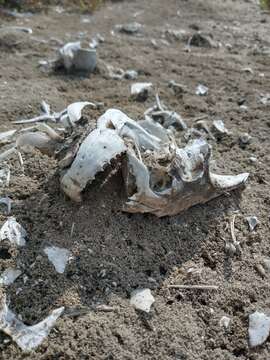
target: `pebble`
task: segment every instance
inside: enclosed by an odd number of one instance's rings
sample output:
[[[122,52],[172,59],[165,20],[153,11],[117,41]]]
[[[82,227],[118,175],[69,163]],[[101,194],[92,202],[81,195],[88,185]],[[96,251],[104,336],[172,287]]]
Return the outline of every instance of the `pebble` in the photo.
[[[130,302],[136,309],[149,313],[152,305],[155,301],[154,297],[152,296],[151,291],[150,289],[138,289],[134,291],[131,294]]]

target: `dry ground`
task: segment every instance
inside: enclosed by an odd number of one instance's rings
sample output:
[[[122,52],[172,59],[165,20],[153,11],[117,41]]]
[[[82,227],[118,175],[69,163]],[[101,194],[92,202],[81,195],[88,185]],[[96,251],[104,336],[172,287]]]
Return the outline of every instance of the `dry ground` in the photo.
[[[0,20],[3,25],[23,25],[33,28],[33,36],[21,34],[0,40],[0,131],[11,129],[13,120],[38,114],[40,101],[44,99],[57,111],[75,100],[94,100],[103,102],[106,109],[115,106],[137,120],[153,102],[153,96],[145,103],[137,103],[129,98],[130,82],[107,79],[102,69],[89,77],[42,72],[37,65],[39,60],[53,57],[59,40],[65,42],[80,39],[89,40],[98,32],[107,40],[98,49],[99,61],[127,69],[138,69],[140,81],[152,81],[165,103],[180,113],[191,126],[197,116],[207,115],[210,120],[221,118],[233,134],[229,139],[217,143],[211,140],[216,168],[223,173],[250,172],[250,180],[241,198],[237,193],[222,197],[202,206],[197,206],[178,216],[160,219],[147,215],[127,215],[120,210],[125,197],[120,176],[115,176],[100,190],[100,178],[86,191],[82,205],[76,205],[65,198],[59,190],[59,178],[55,161],[36,152],[33,156],[25,155],[25,172],[14,162],[8,195],[14,200],[13,214],[29,233],[29,240],[24,250],[10,254],[2,248],[0,252],[0,271],[15,263],[25,272],[7,291],[11,308],[18,313],[28,325],[43,319],[53,308],[64,305],[67,310],[44,343],[32,354],[24,355],[7,336],[0,334],[1,359],[105,359],[109,360],[136,359],[186,360],[237,359],[266,360],[270,358],[270,341],[252,351],[248,345],[248,315],[256,309],[266,312],[270,310],[269,273],[263,278],[256,269],[262,258],[270,256],[269,235],[269,204],[270,162],[269,147],[270,105],[262,105],[259,100],[260,94],[270,92],[269,81],[270,55],[262,51],[263,47],[270,49],[269,15],[263,14],[253,1],[167,0],[135,0],[122,3],[107,4],[84,22],[86,15],[70,12],[59,13],[52,7],[48,12],[11,20],[3,17]],[[198,29],[210,34],[223,45],[218,49],[193,48],[190,53],[185,51],[186,41],[170,39],[168,43],[162,41],[162,32],[167,28],[192,32]],[[69,248],[75,256],[63,275],[57,274],[41,249],[48,244]],[[146,316],[135,311],[129,304],[129,293],[137,287],[150,287],[156,300],[151,313]],[[230,239],[229,221],[234,211],[238,211],[236,222],[236,235],[243,249],[242,256],[229,257],[225,251],[225,242]],[[168,283],[201,283],[219,285],[218,292],[168,290]],[[142,36],[130,36],[111,32],[116,24],[137,21],[144,25]],[[185,85],[189,91],[181,97],[175,96],[167,86],[172,79]],[[255,214],[261,223],[255,232],[250,233],[244,218]],[[94,312],[91,307],[99,302],[115,307],[114,313]],[[244,148],[239,147],[238,135],[243,132],[252,134],[252,143]],[[198,82],[209,86],[209,95],[203,98],[193,95]],[[94,125],[101,111],[87,111],[87,120]],[[232,319],[227,331],[219,325],[220,318],[225,315]],[[184,270],[192,267],[202,272],[188,278]],[[242,110],[239,106],[244,100],[248,110]],[[157,49],[151,43],[151,39],[157,39]],[[74,222],[74,230],[72,238],[69,233]],[[254,73],[243,72],[249,66]],[[250,156],[258,158],[254,164],[250,160]],[[2,211],[1,222],[7,218]]]

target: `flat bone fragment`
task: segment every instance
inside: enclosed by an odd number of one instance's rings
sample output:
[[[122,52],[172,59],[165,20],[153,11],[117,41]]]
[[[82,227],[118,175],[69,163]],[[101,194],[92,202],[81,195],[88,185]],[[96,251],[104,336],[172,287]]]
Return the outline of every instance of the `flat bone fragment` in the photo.
[[[6,205],[7,209],[7,214],[10,214],[11,210],[12,201],[9,197],[5,196],[7,197],[1,197],[0,200],[0,204],[2,204]]]
[[[122,153],[126,151],[126,146],[123,140],[118,136],[116,132],[110,129],[96,129],[89,134],[83,142],[80,147],[76,157],[71,167],[62,178],[61,182],[61,186],[64,192],[74,201],[81,201],[81,196],[80,194],[87,184],[94,180],[97,173],[104,170],[105,167],[110,164],[111,160],[112,160]]]
[[[71,257],[71,252],[68,250],[64,248],[61,248],[54,246],[50,247],[46,247],[44,250],[45,254],[47,255],[49,260],[53,263],[54,266],[56,271],[61,274],[63,274],[68,261]]]
[[[51,154],[53,152],[54,148],[52,141],[52,140],[48,135],[43,132],[29,132],[19,135],[16,141],[16,145],[18,149],[28,146],[29,147],[37,148],[39,150],[43,153],[47,154]]]
[[[9,268],[7,268],[0,276],[0,285],[4,285],[7,286],[12,284],[22,273],[19,269]]]
[[[249,341],[250,347],[255,347],[263,344],[267,339],[269,335],[270,331],[270,317],[265,315],[264,313],[256,311],[250,315],[249,316],[249,331],[248,329],[249,337]]]
[[[135,307],[137,309],[145,312],[148,313],[150,312],[152,304],[156,301],[155,300],[151,293],[150,289],[137,289],[131,293],[131,297],[130,301],[131,305]]]
[[[8,307],[4,299],[0,313],[0,330],[11,337],[14,342],[25,352],[29,352],[33,350],[39,346],[45,339],[49,334],[52,328],[54,327],[57,320],[62,314],[64,310],[64,307],[61,307],[52,311],[51,314],[42,321],[32,326],[27,326],[20,320],[17,317]]]
[[[27,233],[25,229],[18,223],[14,217],[9,217],[8,219],[3,225],[0,230],[0,240],[9,240],[11,244],[12,244],[16,245],[20,247],[25,246],[26,242]]]
[[[153,83],[135,83],[131,85],[131,95],[136,99],[139,101],[144,101],[146,100],[153,85],[151,84]]]

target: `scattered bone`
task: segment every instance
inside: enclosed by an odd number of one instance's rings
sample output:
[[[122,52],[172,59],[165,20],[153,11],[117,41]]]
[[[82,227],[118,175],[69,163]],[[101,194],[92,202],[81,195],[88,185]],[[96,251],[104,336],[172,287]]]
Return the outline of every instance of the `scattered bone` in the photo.
[[[4,204],[6,206],[7,210],[7,214],[10,214],[11,210],[12,200],[8,197],[3,197],[1,198],[0,199],[0,204]]]
[[[241,146],[245,146],[251,143],[252,139],[252,138],[248,133],[244,133],[239,136],[239,141]]]
[[[183,290],[218,290],[219,288],[218,286],[214,285],[168,285],[168,288]]]
[[[156,95],[156,104],[151,108],[147,110],[144,114],[146,120],[150,117],[155,121],[161,124],[166,129],[172,126],[179,130],[187,130],[187,126],[186,124],[180,115],[174,111],[168,110],[166,106],[162,104],[157,93]]]
[[[142,25],[140,23],[136,22],[126,24],[118,25],[116,27],[120,32],[125,33],[131,35],[138,33],[142,29]]]
[[[64,273],[67,262],[69,261],[71,257],[71,252],[68,250],[63,248],[55,247],[57,246],[54,246],[50,247],[46,247],[44,250],[45,254],[47,255],[49,260],[53,263],[54,266],[56,271],[61,274],[63,274]]]
[[[0,142],[1,146],[3,143],[3,145],[8,143],[13,140],[12,139],[13,136],[16,132],[16,130],[8,130],[10,131],[1,132],[0,135]]]
[[[269,335],[270,331],[270,317],[266,316],[264,313],[257,311],[250,315],[249,316],[249,343],[251,347],[255,347],[263,344],[267,339]]]
[[[270,103],[270,94],[268,93],[264,95],[262,94],[261,93],[260,102],[264,105],[269,105]]]
[[[163,36],[164,36],[169,40],[186,41],[188,41],[190,34],[185,30],[179,30],[167,29],[163,31]]]
[[[95,49],[98,47],[100,43],[104,43],[105,39],[104,37],[103,37],[99,34],[97,34],[92,40],[89,44],[90,48]]]
[[[258,263],[260,264],[256,264],[255,267],[255,268],[261,277],[264,278],[266,275],[266,271],[262,264]]]
[[[199,120],[195,123],[194,127],[196,127],[196,128],[204,130],[209,136],[212,140],[215,140],[215,138],[211,131],[210,130],[206,121],[204,120]]]
[[[0,230],[0,240],[6,240],[6,239],[10,241],[10,243],[16,245],[20,247],[25,246],[27,234],[25,229],[18,223],[14,217],[9,217],[7,221],[5,222]]]
[[[138,72],[135,70],[128,70],[124,71],[123,69],[119,68],[114,68],[113,66],[109,65],[107,65],[107,68],[109,73],[109,77],[113,79],[118,80],[126,79],[133,80],[137,79],[138,75]]]
[[[0,285],[4,285],[7,286],[13,283],[22,273],[19,269],[9,268],[7,268],[0,276]]]
[[[257,163],[258,159],[256,157],[252,156],[250,158],[249,156],[249,161],[253,164]]]
[[[231,134],[230,133],[229,130],[226,128],[224,123],[223,120],[214,120],[212,126],[212,131],[215,133],[217,137],[220,137]]]
[[[210,36],[202,34],[201,32],[198,32],[191,36],[191,37],[188,42],[188,46],[202,47],[207,48],[217,48],[218,46],[216,43]]]
[[[248,221],[249,228],[251,232],[254,231],[254,230],[257,226],[259,223],[259,221],[257,217],[255,216],[248,216],[250,217],[246,217],[247,223]]]
[[[170,80],[168,85],[173,91],[175,95],[182,95],[187,92],[186,86],[175,82],[174,80]]]
[[[10,170],[9,166],[5,165],[7,166],[3,166],[0,170],[0,188],[8,187],[10,182]]]
[[[229,327],[231,320],[229,317],[225,316],[224,316],[220,319],[219,323],[220,327],[224,327],[226,329]]]
[[[149,92],[153,86],[152,83],[133,83],[131,87],[131,94],[136,100],[140,101],[144,101],[148,98]]]
[[[266,272],[270,273],[270,258],[263,258],[262,261],[262,265],[264,268]]]
[[[33,33],[32,29],[30,28],[18,26],[7,26],[3,27],[0,27],[0,31],[17,31],[26,33],[31,34]]]
[[[16,316],[8,307],[4,298],[0,315],[0,329],[6,334],[10,336],[13,340],[23,351],[28,352],[38,347],[44,340],[46,338],[58,319],[64,311],[64,307],[59,308],[55,310],[46,318],[42,321],[32,326],[27,326],[20,320]]]
[[[241,71],[246,73],[253,74],[254,74],[254,73],[253,69],[249,67],[244,67],[246,68],[242,68]]]
[[[35,123],[44,122],[48,121],[54,123],[62,123],[66,127],[74,126],[74,124],[80,120],[82,115],[82,111],[85,106],[90,106],[94,109],[96,109],[98,105],[92,102],[76,102],[71,104],[65,109],[60,112],[50,112],[50,106],[42,101],[41,108],[42,106],[42,115],[29,119],[18,120],[13,123],[18,124],[28,124]],[[61,137],[51,128],[43,124],[38,126],[42,126],[36,129],[46,133],[51,139],[56,140],[61,140]],[[47,109],[44,111],[45,107]]]
[[[75,42],[73,43],[68,43],[63,46],[59,51],[58,58],[55,63],[56,67],[60,66],[64,66],[67,71],[76,70],[80,71],[93,72],[96,67],[97,61],[96,49],[86,48],[82,48],[80,42]]]
[[[232,245],[230,249],[233,253],[233,249],[235,248],[237,252],[241,253],[242,252],[241,248],[240,243],[241,242],[237,241],[235,233],[235,222],[236,214],[234,214],[230,220],[230,228],[232,241]],[[229,251],[229,248],[228,249]]]
[[[208,92],[209,89],[207,89],[209,88],[201,84],[199,84],[196,89],[196,95],[203,96],[205,96]]]
[[[152,305],[155,301],[154,297],[152,296],[151,291],[150,289],[137,289],[131,293],[130,304],[136,308],[136,309],[149,313]]]

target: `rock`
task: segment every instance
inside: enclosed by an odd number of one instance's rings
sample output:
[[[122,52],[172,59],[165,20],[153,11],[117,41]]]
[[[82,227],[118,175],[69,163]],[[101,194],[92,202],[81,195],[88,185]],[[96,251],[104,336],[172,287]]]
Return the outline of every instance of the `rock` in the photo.
[[[138,101],[144,101],[148,98],[149,92],[152,87],[152,83],[133,83],[131,87],[131,95]]]
[[[24,245],[25,247],[27,234],[24,228],[18,223],[14,217],[9,217],[8,219],[3,225],[0,231],[0,241],[3,240],[9,240],[11,244],[12,244],[16,245],[20,247]]]
[[[255,347],[260,345],[264,343],[268,337],[270,332],[270,317],[267,316],[263,313],[257,311],[250,315],[249,316],[249,331],[248,329],[249,337],[249,341],[250,347]]]
[[[136,22],[126,24],[118,25],[116,27],[120,32],[125,33],[131,35],[132,35],[139,32],[142,28],[142,26],[141,24]]]
[[[0,285],[5,285],[7,286],[11,284],[20,276],[22,272],[20,270],[11,268],[8,268],[1,274],[0,279]]]
[[[152,305],[155,301],[155,300],[151,293],[150,289],[137,289],[131,293],[131,297],[130,302],[136,309],[149,313]]]
[[[252,138],[248,133],[244,133],[240,135],[239,138],[240,146],[244,147],[249,144],[251,143]]]
[[[220,319],[219,324],[220,326],[226,328],[226,329],[228,328],[231,321],[231,319],[229,317],[225,316],[224,316]]]
[[[209,89],[207,89],[209,88],[201,84],[199,84],[196,89],[196,95],[203,96],[207,94]]]
[[[250,217],[246,217],[246,219],[248,223],[250,231],[252,232],[256,227],[259,223],[259,221],[257,217],[255,216],[248,216]]]
[[[262,265],[267,272],[270,273],[270,258],[263,258],[262,263]]]
[[[207,48],[216,48],[218,47],[216,43],[210,36],[202,34],[201,32],[197,32],[190,38],[189,43],[188,45],[191,46]]]
[[[224,122],[221,120],[214,120],[212,126],[212,130],[215,134],[217,137],[221,137],[225,135],[229,135],[230,133],[228,129],[225,126]]]

